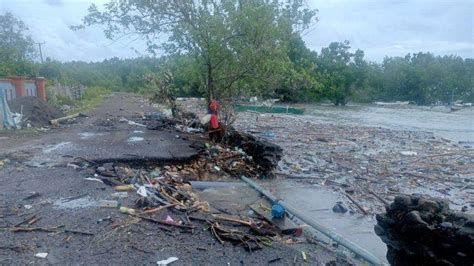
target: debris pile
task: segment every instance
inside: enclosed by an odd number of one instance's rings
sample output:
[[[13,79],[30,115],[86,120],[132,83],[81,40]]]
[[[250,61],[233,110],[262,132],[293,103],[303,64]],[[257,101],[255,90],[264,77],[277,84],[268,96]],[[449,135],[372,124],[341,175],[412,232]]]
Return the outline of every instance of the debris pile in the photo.
[[[169,118],[163,114],[159,112],[155,112],[145,115],[144,116],[144,120],[146,121],[146,125],[147,129],[152,130],[161,130],[173,128],[175,127],[177,123],[176,120]]]
[[[23,119],[25,123],[29,123],[33,126],[38,127],[44,126],[48,126],[51,120],[59,118],[65,115],[58,109],[52,106],[36,97],[27,96],[29,97],[20,97],[8,102],[10,109],[14,112],[19,113],[23,115]]]
[[[180,171],[168,165],[163,166],[133,167],[129,165],[109,163],[98,165],[91,161],[81,160],[83,165],[94,171],[94,178],[88,177],[87,180],[100,182],[113,187],[116,192],[111,195],[113,200],[105,200],[101,202],[101,207],[116,208],[123,213],[151,223],[157,224],[161,230],[170,231],[174,227],[185,233],[193,233],[199,226],[210,231],[219,243],[229,242],[242,247],[249,251],[260,249],[276,240],[282,240],[281,231],[270,223],[260,216],[241,218],[228,213],[224,213],[210,206],[208,202],[201,200],[198,194],[194,192],[191,184],[179,175]],[[295,230],[283,233],[294,235]],[[296,230],[300,235],[302,230]]]
[[[213,180],[231,178],[238,178],[243,175],[253,178],[258,178],[261,174],[259,166],[254,163],[253,158],[240,149],[236,148],[232,149],[216,143],[195,143],[193,146],[201,151],[199,157],[184,161],[179,163],[175,161],[167,163],[163,162],[157,163],[151,162],[147,162],[147,168],[143,170],[154,175],[164,174],[175,178],[179,178],[187,181],[208,180]],[[98,168],[98,174],[108,177],[122,178],[129,178],[124,173],[129,172],[129,166],[125,164],[106,163]],[[140,160],[136,163],[142,163]]]
[[[283,149],[277,145],[256,137],[247,133],[243,133],[232,129],[227,132],[226,142],[231,146],[238,147],[244,151],[248,154],[252,156],[256,164],[260,167],[262,171],[267,177],[272,176],[272,172],[277,166],[283,155]]]
[[[247,132],[262,139],[266,139],[280,146],[285,150],[276,170],[276,175],[303,183],[327,187],[340,193],[347,198],[346,202],[362,213],[378,213],[383,211],[385,204],[401,193],[409,194],[417,192],[448,199],[452,208],[472,212],[474,205],[468,201],[474,192],[473,178],[474,150],[442,138],[434,137],[432,133],[394,130],[381,128],[331,124],[319,122],[317,116],[296,116],[276,114],[260,114],[249,112],[240,113],[234,127],[241,132]]]
[[[220,143],[208,144],[201,149],[205,155],[185,167],[183,174],[197,177],[201,180],[208,180],[209,178],[203,176],[203,169],[205,173],[214,172],[219,172],[225,176],[229,176],[239,177],[242,175],[261,178],[268,177],[273,177],[273,171],[277,166],[282,156],[283,149],[277,145],[255,137],[246,133],[239,132],[232,128],[228,128],[225,139]],[[204,127],[195,114],[184,111],[177,113],[178,119],[172,119],[162,113],[158,112],[143,115],[143,126],[150,130],[166,130],[175,129],[185,133],[196,133],[203,137]]]
[[[411,196],[404,195],[396,197],[394,201],[387,209],[385,214],[377,215],[377,223],[375,231],[388,246],[387,259],[391,265],[471,265],[474,260],[474,216],[452,211],[446,201],[415,194]]]

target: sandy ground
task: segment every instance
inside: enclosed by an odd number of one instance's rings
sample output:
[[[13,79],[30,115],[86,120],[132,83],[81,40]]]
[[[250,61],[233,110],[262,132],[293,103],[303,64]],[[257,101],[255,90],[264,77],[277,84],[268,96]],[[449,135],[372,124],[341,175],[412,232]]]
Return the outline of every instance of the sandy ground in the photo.
[[[112,188],[101,183],[83,179],[93,175],[90,171],[67,166],[74,157],[81,156],[89,159],[122,158],[136,158],[142,150],[147,156],[155,159],[172,161],[179,157],[183,160],[195,156],[196,152],[188,146],[193,143],[173,130],[148,132],[143,135],[144,127],[126,122],[138,120],[143,112],[150,112],[154,110],[144,99],[133,95],[117,93],[108,98],[102,105],[88,113],[88,117],[79,119],[73,124],[42,132],[32,130],[3,132],[0,136],[0,159],[2,163],[0,172],[0,264],[140,264],[152,264],[172,256],[179,257],[178,265],[259,265],[271,263],[278,265],[305,264],[316,265],[330,263],[344,264],[332,251],[306,242],[299,244],[287,245],[275,240],[271,247],[249,253],[241,247],[227,243],[221,246],[203,224],[191,234],[177,229],[163,230],[156,224],[142,221],[119,212],[115,209],[99,207],[99,201],[111,199]],[[247,205],[259,199],[258,193],[246,188],[211,188],[200,192],[203,199],[235,215],[245,215],[248,211]],[[44,228],[54,231],[12,232],[10,228],[23,222],[31,217],[39,218],[29,227]],[[133,195],[122,201],[123,205],[130,206],[137,196]],[[48,253],[47,258],[38,258],[33,255],[40,252]],[[301,251],[305,251],[308,256],[306,263],[302,260]],[[162,214],[174,217],[178,215],[170,211]],[[127,118],[125,122],[120,122],[120,118]]]

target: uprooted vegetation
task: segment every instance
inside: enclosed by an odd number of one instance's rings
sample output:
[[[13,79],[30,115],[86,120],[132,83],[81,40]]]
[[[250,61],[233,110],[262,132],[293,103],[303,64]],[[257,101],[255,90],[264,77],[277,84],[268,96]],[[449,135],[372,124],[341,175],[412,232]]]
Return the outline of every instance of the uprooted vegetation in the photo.
[[[152,165],[144,166],[119,163],[107,163],[99,165],[82,160],[79,164],[90,169],[99,177],[95,180],[111,186],[117,191],[116,196],[122,199],[122,204],[127,204],[127,208],[115,201],[103,201],[103,207],[119,208],[121,212],[148,222],[158,224],[160,229],[167,231],[173,231],[169,228],[177,228],[183,232],[192,233],[202,227],[207,228],[220,243],[229,242],[243,247],[249,251],[260,249],[266,245],[270,245],[273,239],[267,238],[277,236],[276,229],[262,219],[249,219],[243,220],[226,212],[222,212],[211,207],[209,203],[201,200],[185,177],[189,170],[186,171],[184,165],[176,166],[170,164],[164,165]],[[234,225],[240,225],[237,229]],[[127,193],[133,191],[137,193]]]
[[[128,163],[120,162],[107,162],[99,163],[83,158],[76,158],[74,163],[68,165],[74,168],[85,169],[88,174],[87,180],[100,182],[110,186],[118,192],[113,195],[121,201],[102,201],[102,207],[118,208],[121,212],[138,219],[157,225],[159,229],[169,232],[174,228],[183,233],[192,233],[196,230],[208,230],[215,239],[221,244],[228,242],[241,247],[248,251],[253,251],[272,245],[273,241],[289,240],[296,233],[299,237],[302,231],[293,231],[283,232],[261,216],[255,215],[243,218],[227,211],[212,206],[207,202],[201,199],[193,189],[189,181],[196,180],[210,180],[235,177],[244,175],[256,178],[261,173],[268,169],[268,165],[263,169],[256,162],[240,148],[227,148],[220,144],[205,144],[200,146],[201,152],[199,158],[182,161],[158,162],[136,160]],[[269,209],[263,205],[261,208]]]

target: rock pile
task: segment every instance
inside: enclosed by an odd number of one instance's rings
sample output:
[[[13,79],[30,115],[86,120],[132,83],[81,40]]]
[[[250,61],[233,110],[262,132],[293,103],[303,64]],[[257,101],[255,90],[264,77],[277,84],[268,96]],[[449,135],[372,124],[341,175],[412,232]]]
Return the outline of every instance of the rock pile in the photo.
[[[392,204],[386,207],[386,214],[377,215],[377,224],[374,229],[376,233],[387,245],[387,259],[391,265],[471,265],[474,261],[474,216],[456,212],[449,209],[448,203],[443,200],[414,194],[410,196],[397,196]]]

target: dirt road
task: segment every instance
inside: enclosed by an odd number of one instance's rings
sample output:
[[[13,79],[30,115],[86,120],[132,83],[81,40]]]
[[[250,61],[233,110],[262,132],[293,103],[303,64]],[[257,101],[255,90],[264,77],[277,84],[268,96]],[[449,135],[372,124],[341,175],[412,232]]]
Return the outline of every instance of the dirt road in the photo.
[[[100,208],[101,200],[112,200],[111,195],[115,192],[111,187],[99,182],[84,179],[98,177],[88,169],[77,168],[77,160],[72,165],[74,158],[80,157],[96,161],[130,161],[147,158],[156,161],[185,161],[196,156],[197,151],[189,146],[194,143],[175,130],[149,131],[139,123],[144,112],[155,111],[144,99],[130,94],[116,93],[106,99],[102,105],[88,113],[88,117],[78,119],[75,123],[42,133],[14,132],[2,133],[0,141],[0,159],[3,163],[0,170],[0,264],[153,264],[172,256],[179,257],[178,265],[245,265],[259,265],[271,262],[281,264],[304,263],[300,251],[305,251],[311,264],[331,262],[338,260],[332,252],[307,243],[287,245],[275,240],[271,247],[251,252],[245,251],[242,247],[219,243],[208,230],[197,230],[192,233],[185,233],[178,229],[163,230],[162,226],[119,213],[116,208]],[[199,194],[212,205],[235,215],[247,215],[247,205],[260,198],[254,191],[244,187],[221,189],[206,189]],[[138,195],[129,193],[129,197],[120,201],[123,206],[132,206]],[[36,229],[26,232],[13,232],[12,228],[21,225]],[[47,253],[46,258],[34,257],[38,253]],[[173,212],[164,212],[164,216],[176,217]]]

